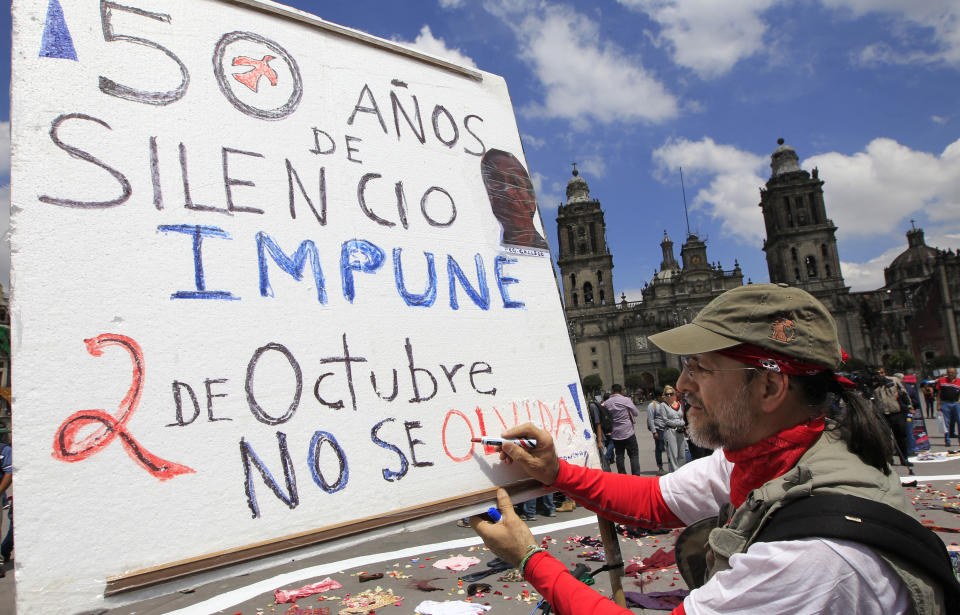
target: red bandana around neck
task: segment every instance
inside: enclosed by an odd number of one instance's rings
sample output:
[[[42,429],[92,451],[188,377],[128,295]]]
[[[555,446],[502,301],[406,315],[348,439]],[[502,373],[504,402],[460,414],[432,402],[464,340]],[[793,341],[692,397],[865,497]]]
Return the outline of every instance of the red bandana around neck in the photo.
[[[731,495],[731,503],[737,508],[745,502],[749,492],[793,468],[799,459],[819,438],[825,428],[825,419],[822,415],[806,422],[784,430],[746,447],[733,451],[724,451],[725,457],[735,465],[730,477]]]

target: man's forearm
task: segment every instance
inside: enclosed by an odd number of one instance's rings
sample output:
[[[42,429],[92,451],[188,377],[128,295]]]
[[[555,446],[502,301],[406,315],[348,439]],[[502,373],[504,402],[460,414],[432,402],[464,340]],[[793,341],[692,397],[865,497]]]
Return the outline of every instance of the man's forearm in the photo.
[[[645,477],[614,473],[577,466],[561,461],[561,467],[557,479],[552,486],[562,491],[586,508],[614,522],[632,526],[651,527],[681,527],[685,524],[673,514],[665,502],[660,491],[658,477]]]

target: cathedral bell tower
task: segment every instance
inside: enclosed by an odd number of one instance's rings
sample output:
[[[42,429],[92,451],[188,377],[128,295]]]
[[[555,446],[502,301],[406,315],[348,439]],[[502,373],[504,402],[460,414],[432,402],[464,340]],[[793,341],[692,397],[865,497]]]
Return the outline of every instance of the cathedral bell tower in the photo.
[[[679,271],[680,268],[675,258],[673,249],[674,243],[669,237],[666,230],[664,230],[664,238],[660,244],[663,256],[660,266],[660,271]]]
[[[794,149],[778,139],[778,147],[771,156],[771,174],[765,188],[761,188],[761,207],[766,229],[766,239],[763,246],[767,259],[770,281],[800,287],[817,296],[844,288],[835,235],[837,228],[826,215],[822,187],[824,182],[819,179],[818,169],[814,168],[812,174],[800,168],[798,157]]]
[[[587,184],[574,167],[573,176],[566,187],[567,203],[559,206],[557,219],[559,246],[558,264],[561,274],[565,310],[591,308],[614,304],[612,277],[613,262],[605,238],[604,214],[597,200],[591,199]]]
[[[777,148],[771,156],[771,175],[761,193],[761,207],[766,229],[766,239],[763,246],[767,259],[770,281],[776,283],[784,283],[806,290],[823,303],[834,317],[841,346],[854,357],[863,358],[870,356],[868,341],[864,336],[858,305],[851,297],[842,277],[835,233],[837,228],[826,215],[822,184],[817,167],[810,173],[800,168],[796,151],[779,139]]]

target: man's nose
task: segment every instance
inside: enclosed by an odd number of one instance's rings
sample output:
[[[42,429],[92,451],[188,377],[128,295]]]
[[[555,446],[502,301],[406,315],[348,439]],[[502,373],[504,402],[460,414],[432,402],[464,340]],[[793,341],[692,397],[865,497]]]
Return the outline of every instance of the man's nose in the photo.
[[[688,373],[687,369],[682,369],[675,388],[678,394],[690,392],[694,390],[696,386],[696,383]]]

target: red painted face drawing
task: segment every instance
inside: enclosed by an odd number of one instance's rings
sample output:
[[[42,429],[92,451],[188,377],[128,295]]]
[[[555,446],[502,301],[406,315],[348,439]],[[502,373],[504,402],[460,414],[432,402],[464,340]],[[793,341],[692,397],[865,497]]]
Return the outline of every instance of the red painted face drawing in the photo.
[[[486,152],[481,161],[481,172],[494,216],[498,219],[502,228],[501,244],[505,245],[522,246],[547,249],[547,242],[534,227],[533,218],[536,212],[537,205],[532,183],[526,170],[514,155],[500,150],[493,149]]]

